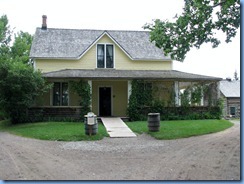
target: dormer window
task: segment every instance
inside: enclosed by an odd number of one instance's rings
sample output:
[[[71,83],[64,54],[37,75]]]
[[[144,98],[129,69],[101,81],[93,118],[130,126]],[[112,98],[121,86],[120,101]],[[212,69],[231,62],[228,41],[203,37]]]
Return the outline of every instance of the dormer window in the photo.
[[[114,68],[114,46],[111,44],[97,44],[97,68]]]

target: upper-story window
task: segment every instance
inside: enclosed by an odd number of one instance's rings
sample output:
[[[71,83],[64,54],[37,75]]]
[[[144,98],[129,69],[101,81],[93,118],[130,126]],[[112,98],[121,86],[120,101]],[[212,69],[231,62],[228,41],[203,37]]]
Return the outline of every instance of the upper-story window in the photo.
[[[114,46],[111,44],[98,44],[97,47],[97,68],[114,68]]]

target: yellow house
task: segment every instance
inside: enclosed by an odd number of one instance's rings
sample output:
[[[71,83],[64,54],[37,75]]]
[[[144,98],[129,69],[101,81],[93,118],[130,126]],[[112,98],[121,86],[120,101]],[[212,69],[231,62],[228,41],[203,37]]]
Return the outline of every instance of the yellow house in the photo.
[[[159,98],[167,101],[169,97],[168,89],[173,89],[175,92],[175,104],[180,106],[180,90],[188,83],[203,81],[215,82],[221,80],[218,78],[181,72],[173,70],[173,61],[168,57],[164,55],[163,51],[150,42],[149,36],[149,32],[143,31],[94,30],[66,29],[59,29],[47,28],[44,16],[42,28],[37,28],[35,34],[30,53],[30,58],[34,64],[34,68],[41,71],[46,79],[53,84],[53,88],[37,100],[35,105],[36,107],[49,109],[54,115],[69,113],[78,114],[80,107],[80,97],[70,89],[70,81],[74,81],[83,80],[88,81],[91,91],[91,108],[93,112],[99,116],[114,116],[125,117],[129,99],[131,92],[131,83],[133,79],[144,79],[148,84],[159,87]]]

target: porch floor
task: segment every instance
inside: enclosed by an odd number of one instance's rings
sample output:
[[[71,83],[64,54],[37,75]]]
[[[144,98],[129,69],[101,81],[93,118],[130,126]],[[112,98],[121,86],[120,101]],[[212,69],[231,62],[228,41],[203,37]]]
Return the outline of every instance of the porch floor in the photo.
[[[121,119],[122,118],[106,117],[101,117],[102,122],[104,125],[110,137],[115,138],[119,138],[132,137],[136,137],[136,136],[128,127]]]

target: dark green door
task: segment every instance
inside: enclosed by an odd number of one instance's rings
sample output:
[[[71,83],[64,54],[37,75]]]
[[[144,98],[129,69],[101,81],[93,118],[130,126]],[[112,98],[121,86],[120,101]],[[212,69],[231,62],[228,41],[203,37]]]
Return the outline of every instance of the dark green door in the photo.
[[[100,87],[99,90],[99,116],[111,116],[111,87]]]

